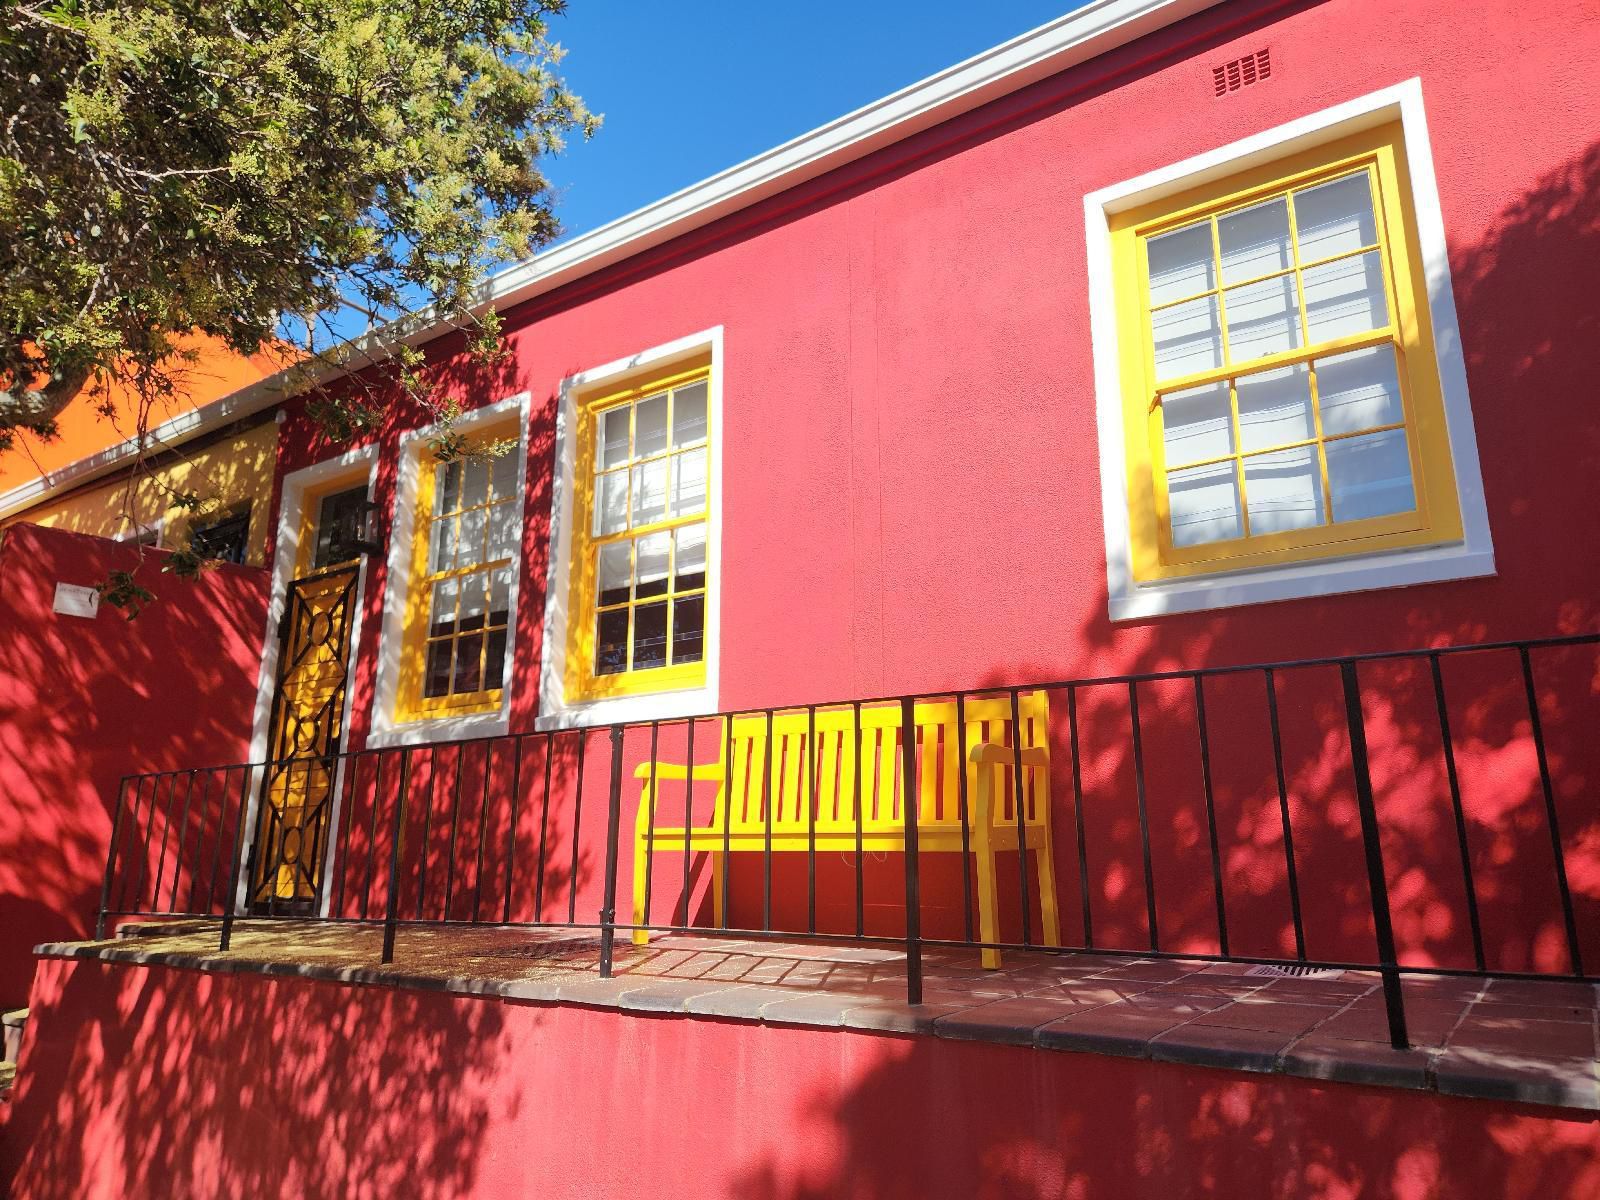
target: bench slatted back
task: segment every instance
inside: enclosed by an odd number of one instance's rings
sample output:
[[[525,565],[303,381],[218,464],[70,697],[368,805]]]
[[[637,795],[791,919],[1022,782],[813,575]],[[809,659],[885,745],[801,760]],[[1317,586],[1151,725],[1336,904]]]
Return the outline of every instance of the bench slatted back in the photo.
[[[853,706],[774,712],[769,728],[766,715],[735,717],[723,752],[733,754],[723,799],[733,833],[765,833],[769,806],[773,836],[792,837],[855,831],[858,793],[863,832],[881,832],[902,828],[901,715],[899,705],[861,705],[858,719]],[[1010,745],[1011,709],[1009,697],[971,699],[963,705],[965,736],[958,731],[956,701],[929,701],[915,705],[917,821],[922,828],[961,827],[960,772],[966,763],[968,812],[976,797],[976,768],[965,761],[973,748],[985,743]],[[1036,691],[1018,696],[1023,748],[1048,747],[1048,693]],[[1023,771],[1024,820],[1031,825],[1045,820],[1041,801],[1047,791],[1038,771]],[[1007,786],[999,790],[995,819],[1015,823],[1015,792],[1007,771]]]

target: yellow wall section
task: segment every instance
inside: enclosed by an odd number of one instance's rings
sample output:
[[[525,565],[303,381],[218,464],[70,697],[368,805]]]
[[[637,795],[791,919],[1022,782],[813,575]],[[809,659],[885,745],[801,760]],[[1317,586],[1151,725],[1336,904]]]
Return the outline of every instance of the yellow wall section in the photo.
[[[247,561],[254,566],[264,563],[277,431],[275,422],[270,417],[255,426],[218,439],[198,449],[188,449],[153,468],[135,487],[138,520],[147,525],[163,519],[161,546],[171,548],[187,545],[191,525],[205,526],[250,502],[251,508]],[[112,538],[123,532],[129,499],[126,475],[118,475],[13,516],[5,524],[23,522]],[[170,508],[170,492],[195,491],[205,502],[199,512]]]

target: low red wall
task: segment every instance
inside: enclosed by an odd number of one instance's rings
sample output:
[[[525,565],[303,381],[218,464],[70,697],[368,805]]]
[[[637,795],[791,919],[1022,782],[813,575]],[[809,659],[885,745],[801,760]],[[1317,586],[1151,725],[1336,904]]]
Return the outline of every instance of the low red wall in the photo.
[[[1600,1194],[1600,1132],[1594,1123],[1535,1109],[1411,1093],[981,1044],[504,1003],[413,991],[51,960],[41,966],[1,1163],[14,1200],[111,1197],[553,1197],[776,1200],[872,1196],[873,1200],[1235,1197],[1575,1199]]]
[[[139,552],[130,545],[62,531],[17,524],[0,539],[0,1005],[24,1002],[33,966],[31,946],[43,941],[82,937],[92,932],[120,777],[127,774],[239,761],[247,752],[266,614],[267,576],[258,568],[222,566],[193,583],[160,573],[166,554],[148,550],[135,578],[157,596],[133,621],[107,606],[92,620],[52,612],[56,583],[96,585],[112,570],[135,568]]]

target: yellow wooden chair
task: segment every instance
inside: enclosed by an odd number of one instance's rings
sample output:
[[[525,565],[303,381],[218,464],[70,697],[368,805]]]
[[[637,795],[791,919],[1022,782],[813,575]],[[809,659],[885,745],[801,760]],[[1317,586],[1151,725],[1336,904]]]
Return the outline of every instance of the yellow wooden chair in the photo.
[[[716,795],[704,822],[664,824],[655,820],[659,784],[687,779],[683,764],[641,764],[634,865],[634,925],[644,925],[647,860],[652,848],[710,854],[715,921],[721,927],[723,854],[765,852],[769,836],[772,852],[855,851],[858,833],[856,806],[859,752],[860,847],[869,853],[904,849],[900,740],[901,710],[898,704],[862,705],[857,745],[855,709],[849,706],[775,712],[769,728],[765,714],[736,717],[722,727],[717,760],[694,766],[694,783],[717,783]],[[1023,848],[1034,853],[1045,945],[1060,946],[1050,827],[1048,693],[1036,690],[1019,696],[1023,820],[1017,821],[1015,789],[1005,784],[1016,755],[1007,737],[1012,718],[1010,697],[974,699],[964,704],[965,736],[958,734],[954,700],[916,703],[918,848],[925,853],[959,853],[968,848],[976,858],[980,941],[999,941],[995,854]],[[969,817],[964,848],[958,780],[965,749]],[[999,967],[1000,952],[983,950],[984,967]],[[637,928],[633,941],[645,945],[649,933]]]

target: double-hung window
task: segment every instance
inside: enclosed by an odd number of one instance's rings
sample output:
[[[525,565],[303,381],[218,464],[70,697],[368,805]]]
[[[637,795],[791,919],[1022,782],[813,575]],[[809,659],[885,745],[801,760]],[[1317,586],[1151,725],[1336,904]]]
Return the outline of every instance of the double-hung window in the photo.
[[[523,508],[517,485],[521,448],[515,425],[491,428],[473,436],[463,455],[439,463],[427,443],[421,446],[412,567],[407,601],[397,716],[402,720],[490,711],[500,707],[506,667],[506,653]]]
[[[564,693],[569,701],[692,688],[704,685],[710,468],[709,365],[700,365],[583,399],[578,406],[578,445]]]
[[[1460,540],[1461,523],[1399,125],[1378,128],[1116,215],[1110,226],[1117,295],[1133,577],[1142,582]]]

